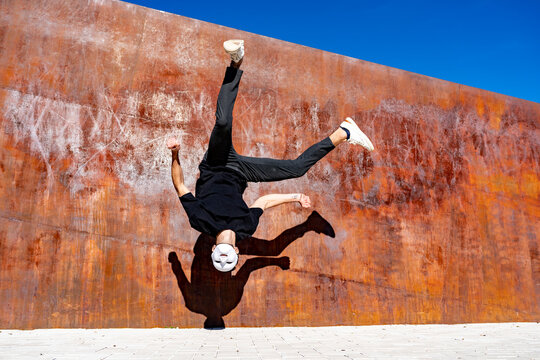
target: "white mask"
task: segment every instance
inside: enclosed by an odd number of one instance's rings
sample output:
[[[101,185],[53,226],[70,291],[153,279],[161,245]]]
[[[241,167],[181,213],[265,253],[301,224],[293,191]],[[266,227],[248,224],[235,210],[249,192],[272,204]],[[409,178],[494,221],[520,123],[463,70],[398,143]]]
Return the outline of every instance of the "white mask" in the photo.
[[[228,244],[218,244],[215,248],[211,255],[212,259],[212,263],[217,270],[222,272],[226,272],[230,271],[234,269],[238,261],[238,256],[235,251],[234,247]]]

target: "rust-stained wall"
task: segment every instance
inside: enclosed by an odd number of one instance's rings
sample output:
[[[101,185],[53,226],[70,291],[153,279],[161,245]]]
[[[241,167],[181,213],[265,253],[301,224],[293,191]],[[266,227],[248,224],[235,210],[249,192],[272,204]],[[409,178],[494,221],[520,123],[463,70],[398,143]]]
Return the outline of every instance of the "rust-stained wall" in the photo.
[[[187,309],[167,257],[174,250],[189,280],[198,233],[190,228],[170,181],[170,156],[163,143],[170,133],[180,137],[187,184],[192,190],[213,122],[214,107],[227,59],[220,44],[229,37],[246,39],[245,71],[235,111],[234,140],[238,152],[249,155],[290,158],[331,131],[346,116],[353,115],[377,147],[370,155],[352,146],[340,146],[302,178],[279,183],[250,185],[245,195],[248,202],[267,192],[304,192],[311,196],[314,208],[335,228],[335,238],[310,232],[293,242],[282,254],[290,258],[290,271],[271,266],[252,272],[239,303],[224,319],[227,326],[340,325],[348,324],[540,321],[540,191],[539,172],[540,140],[538,104],[186,18],[114,1],[9,0],[0,2],[0,328],[201,326],[206,318]],[[305,220],[311,212],[290,204],[264,213],[256,237],[270,239]],[[200,301],[210,301],[203,291]],[[201,273],[202,280],[214,275]]]

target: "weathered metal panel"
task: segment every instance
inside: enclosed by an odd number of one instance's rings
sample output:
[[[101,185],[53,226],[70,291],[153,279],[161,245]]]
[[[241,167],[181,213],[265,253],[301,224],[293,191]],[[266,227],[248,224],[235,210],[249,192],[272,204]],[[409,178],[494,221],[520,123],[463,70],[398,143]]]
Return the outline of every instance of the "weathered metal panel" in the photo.
[[[87,327],[201,327],[206,317],[189,310],[185,304],[202,313],[240,294],[239,301],[224,319],[227,326],[339,325],[350,324],[540,321],[540,259],[539,104],[460,85],[116,1],[4,1],[0,4],[0,328]],[[290,158],[334,129],[346,115],[355,117],[377,148],[372,154],[343,144],[300,179],[248,186],[247,201],[269,192],[303,192],[311,196],[314,208],[334,227],[335,239],[312,231],[288,245],[281,255],[290,257],[290,270],[269,266],[253,272],[244,287],[230,281],[215,291],[218,278],[199,261],[193,262],[198,233],[190,228],[170,181],[170,156],[163,142],[172,133],[182,141],[181,157],[188,186],[193,187],[214,119],[214,108],[227,59],[220,44],[229,37],[246,40],[245,72],[235,110],[234,140],[237,150],[245,155]],[[290,204],[264,213],[256,237],[269,239],[305,221],[311,212]],[[183,298],[167,257],[174,251],[193,286],[188,300]],[[312,220],[289,233],[315,227]],[[205,241],[198,242],[203,255]]]

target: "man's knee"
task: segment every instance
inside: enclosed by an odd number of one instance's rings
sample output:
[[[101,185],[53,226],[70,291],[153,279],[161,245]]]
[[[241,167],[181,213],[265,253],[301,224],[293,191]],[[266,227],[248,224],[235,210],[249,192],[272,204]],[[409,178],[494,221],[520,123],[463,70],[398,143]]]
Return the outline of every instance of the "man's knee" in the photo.
[[[225,114],[223,114],[216,112],[216,119],[215,126],[221,130],[227,130],[231,127],[232,123],[232,119],[231,119]]]
[[[306,174],[309,169],[309,167],[306,167],[302,160],[298,159],[293,160],[292,172],[294,173],[294,177],[297,178],[297,177],[301,177]]]

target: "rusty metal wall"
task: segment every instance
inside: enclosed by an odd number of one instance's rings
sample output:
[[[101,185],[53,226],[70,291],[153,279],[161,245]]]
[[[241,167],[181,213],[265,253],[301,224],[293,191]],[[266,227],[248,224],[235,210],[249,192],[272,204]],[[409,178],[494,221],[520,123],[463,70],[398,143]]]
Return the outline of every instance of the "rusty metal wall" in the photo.
[[[540,193],[539,170],[540,144],[540,104],[530,102],[178,16],[115,1],[4,0],[0,4],[0,328],[103,327],[201,327],[208,316],[204,311],[237,297],[222,315],[226,326],[288,326],[526,321],[540,321]],[[276,258],[264,260],[266,267],[252,272],[245,285],[218,278],[193,254],[196,241],[203,255],[206,242],[191,228],[170,182],[170,155],[164,145],[169,133],[181,138],[181,157],[188,187],[193,187],[214,119],[214,107],[227,60],[220,43],[229,38],[246,39],[245,71],[235,109],[234,144],[245,155],[293,158],[305,147],[329,134],[347,116],[353,116],[372,139],[377,151],[370,153],[342,144],[302,178],[278,183],[249,185],[246,195],[247,203],[268,192],[303,192],[311,196],[314,208],[335,230],[335,238],[311,231],[294,239],[281,255],[290,257],[290,270],[279,269]],[[256,238],[272,239],[287,229],[315,230],[313,221],[304,222],[312,212],[290,204],[265,212]],[[191,283],[183,296],[167,257],[172,251],[178,255],[178,262]]]

